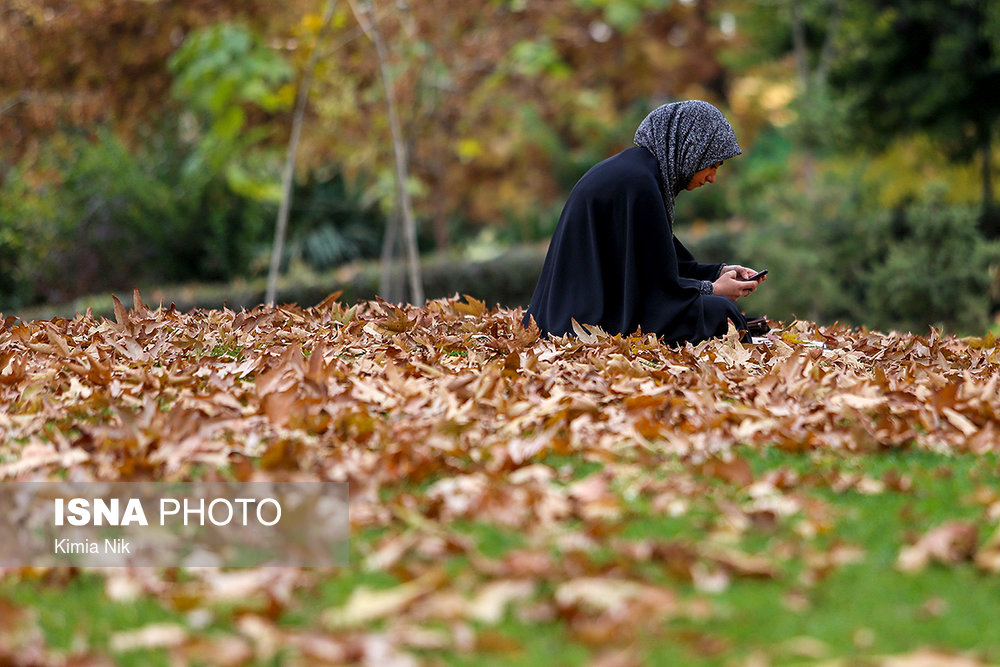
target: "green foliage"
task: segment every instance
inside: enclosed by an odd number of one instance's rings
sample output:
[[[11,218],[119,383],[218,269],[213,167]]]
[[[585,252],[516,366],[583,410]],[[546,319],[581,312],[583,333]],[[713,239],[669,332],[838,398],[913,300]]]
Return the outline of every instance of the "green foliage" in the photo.
[[[671,0],[574,0],[574,4],[583,9],[601,9],[603,18],[607,23],[619,30],[627,31],[636,26],[642,19],[645,12],[667,9]]]
[[[793,51],[793,16],[791,10],[793,2],[765,2],[736,0],[725,3],[726,10],[734,12],[741,30],[752,37],[749,41],[740,41],[737,48],[724,49],[722,54],[726,63],[735,69],[748,69],[766,62],[779,61]],[[810,2],[798,2],[807,59],[806,65],[811,71],[818,63],[832,17],[842,3],[838,0],[814,0]]]
[[[13,170],[0,193],[0,255],[5,259],[0,275],[7,303],[19,304],[41,298],[57,300],[107,286],[125,288],[133,277],[145,273],[169,230],[162,222],[176,218],[178,205],[168,187],[153,174],[146,163],[133,157],[124,145],[107,130],[100,130],[93,142],[82,136],[58,137],[48,144],[50,152],[39,167],[60,173],[59,184],[36,186],[29,185],[27,170]]]
[[[180,142],[162,137],[153,145],[130,151],[110,130],[99,130],[94,137],[57,135],[45,144],[42,160],[26,161],[11,171],[0,192],[0,307],[14,307],[45,301],[60,301],[106,290],[128,290],[137,285],[167,280],[224,279],[247,274],[250,261],[266,238],[274,215],[272,207],[234,194],[220,178],[193,177],[181,168]],[[32,175],[40,171],[59,175],[56,185],[35,185]]]
[[[504,225],[496,229],[496,238],[502,246],[549,241],[556,227],[562,208],[562,203],[554,203],[549,206],[535,209],[522,214],[511,213]]]
[[[967,207],[947,207],[935,202],[913,207],[895,221],[896,234],[902,237],[887,250],[884,262],[872,270],[868,299],[876,324],[893,323],[915,330],[929,319],[967,332],[980,332],[986,327],[994,275],[990,268],[1000,262],[1000,242],[986,242],[977,229],[977,213]]]
[[[110,644],[114,634],[158,624],[177,623],[182,621],[181,615],[153,598],[147,597],[125,601],[109,599],[106,593],[106,582],[94,573],[57,579],[5,576],[0,583],[0,599],[7,603],[14,603],[19,608],[36,610],[37,616],[37,628],[49,646],[62,652],[73,653],[81,643],[103,653],[110,653]],[[162,648],[138,647],[118,654],[114,663],[126,667],[136,666],[149,667],[170,664]]]
[[[770,206],[781,203],[772,200],[773,193],[787,191],[791,170],[790,166],[795,147],[787,133],[772,129],[762,133],[751,146],[747,146],[743,154],[727,162],[720,171],[726,180],[719,183],[731,198],[730,207],[748,218],[766,220],[770,215]]]
[[[567,64],[563,61],[550,38],[544,37],[539,39],[523,40],[515,44],[508,55],[510,66],[514,72],[529,77],[534,77],[544,74],[560,77],[567,77],[571,71]]]
[[[757,218],[736,246],[739,259],[770,270],[767,282],[743,306],[749,311],[780,319],[797,317],[829,322],[836,320],[876,328],[921,331],[932,325],[965,332],[981,332],[987,327],[995,266],[1000,260],[1000,244],[986,240],[977,229],[977,215],[967,206],[947,206],[934,196],[889,213],[871,206],[871,196],[855,184],[826,176],[807,197],[790,192],[769,195],[756,211],[770,210],[772,218]]]
[[[281,194],[278,175],[281,154],[260,147],[261,142],[273,133],[267,122],[258,122],[248,129],[248,110],[256,107],[271,114],[289,108],[294,100],[294,88],[286,84],[294,73],[292,67],[247,28],[235,24],[222,23],[193,32],[167,62],[174,77],[173,93],[193,115],[199,141],[186,166],[190,174],[224,174],[227,184],[236,192],[248,198],[274,202],[280,201]]]
[[[859,0],[848,4],[839,56],[831,73],[831,85],[849,100],[855,134],[863,143],[882,145],[904,131],[925,130],[939,137],[952,156],[967,159],[976,151],[982,150],[996,124],[996,91],[1000,89],[1000,32],[995,29],[997,21],[995,3],[978,0],[922,0],[908,3],[864,2]]]
[[[167,62],[175,78],[173,90],[176,96],[188,102],[193,109],[206,113],[220,122],[220,129],[231,135],[239,129],[243,116],[238,113],[240,104],[252,103],[268,111],[276,111],[287,108],[289,100],[279,92],[278,86],[290,79],[293,73],[291,67],[247,28],[235,24],[222,23],[193,32]]]
[[[133,287],[165,282],[217,281],[251,277],[265,271],[276,212],[274,205],[233,191],[222,174],[203,163],[192,172],[190,156],[198,147],[185,139],[183,128],[169,120],[150,130],[144,144],[131,150],[108,130],[100,130],[94,137],[57,135],[43,146],[44,160],[27,161],[13,168],[0,188],[0,310],[25,307],[45,301],[58,302],[107,291],[129,292]],[[385,221],[377,202],[366,199],[337,173],[326,178],[312,178],[296,188],[290,222],[291,238],[285,260],[300,259],[314,270],[324,270],[351,260],[378,256]],[[36,185],[38,171],[58,175],[58,185]]]
[[[53,225],[41,225],[35,216],[39,214],[45,220],[55,218],[57,206],[53,198],[42,199],[38,197],[19,171],[15,170],[8,174],[0,193],[0,308],[18,307],[34,300],[37,288],[35,279],[40,271],[40,262],[57,235]]]
[[[340,173],[326,179],[313,178],[295,188],[293,200],[291,236],[286,250],[286,260],[301,259],[313,270],[322,271],[351,260],[377,257],[380,251],[385,222],[377,201],[369,201],[362,197],[360,188],[352,188]]]
[[[807,149],[820,151],[828,153],[837,151],[850,143],[851,132],[848,120],[847,101],[830,93],[829,86],[815,86],[808,95],[800,96],[790,104],[790,109],[794,111],[796,120],[789,128],[792,138],[796,144]]]

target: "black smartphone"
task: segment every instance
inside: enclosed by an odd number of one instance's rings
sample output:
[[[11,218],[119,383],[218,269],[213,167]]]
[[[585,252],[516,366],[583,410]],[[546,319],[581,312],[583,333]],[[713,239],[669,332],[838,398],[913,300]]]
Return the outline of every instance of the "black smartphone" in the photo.
[[[761,278],[769,272],[766,269],[762,271],[747,279],[744,280],[746,281],[757,281],[761,279]]]

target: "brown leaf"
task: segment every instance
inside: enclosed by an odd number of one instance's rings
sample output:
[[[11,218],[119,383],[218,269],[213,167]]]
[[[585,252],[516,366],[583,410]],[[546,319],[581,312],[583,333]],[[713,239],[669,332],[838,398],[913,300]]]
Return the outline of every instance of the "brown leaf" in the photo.
[[[343,292],[343,290],[339,290],[330,294],[319,303],[314,308],[319,311],[332,309],[331,308],[336,304]]]
[[[982,662],[970,656],[934,649],[922,648],[906,654],[883,656],[878,659],[878,666],[883,667],[988,667],[989,663]]]
[[[375,324],[390,332],[397,333],[408,331],[415,323],[417,319],[408,317],[405,311],[401,308],[394,306],[390,306],[390,311],[387,317],[382,318],[375,320]]]
[[[930,531],[919,539],[916,543],[901,550],[897,559],[896,568],[904,572],[913,573],[921,571],[932,562],[948,565],[970,560],[976,552],[978,532],[974,523],[953,520]]]
[[[573,331],[581,342],[585,344],[593,344],[603,337],[599,334],[603,333],[605,337],[607,334],[602,331],[599,327],[593,327],[586,325],[581,325],[575,318],[571,318],[571,324]]]
[[[463,295],[465,303],[459,302],[455,302],[453,306],[456,312],[465,315],[480,317],[484,315],[487,310],[485,302],[479,300],[469,295]]]
[[[342,606],[329,609],[322,614],[322,623],[332,629],[362,625],[370,621],[398,614],[416,600],[426,595],[441,585],[446,579],[445,572],[437,570],[433,570],[417,579],[390,589],[375,590],[362,586],[356,587],[347,602]]]
[[[673,615],[677,610],[676,596],[671,590],[659,588],[628,580],[599,577],[583,577],[564,582],[557,587],[555,593],[555,600],[558,606],[563,609],[574,608],[586,613],[599,613],[620,609],[631,604],[639,604],[661,617],[665,615]]]
[[[946,407],[941,410],[947,420],[967,437],[971,437],[979,430],[978,427],[962,414],[951,408]]]
[[[112,295],[116,320],[119,326],[128,331],[130,330],[130,322],[125,308],[117,296]]]
[[[748,486],[753,483],[753,475],[749,463],[740,457],[734,455],[726,459],[714,458],[701,465],[701,473],[706,476],[712,477],[743,487]]]
[[[236,667],[254,663],[254,651],[247,639],[235,636],[213,634],[211,635],[194,637],[171,649],[170,654],[174,664],[211,665],[215,667]]]
[[[501,620],[510,603],[529,598],[534,594],[536,587],[535,581],[529,580],[501,580],[491,582],[478,591],[475,596],[467,605],[467,614],[469,618],[483,623],[494,624]]]
[[[156,623],[133,630],[116,632],[109,638],[111,652],[118,653],[143,649],[161,648],[178,646],[184,643],[188,636],[188,631],[181,625],[169,623]]]
[[[758,578],[773,579],[778,576],[778,571],[772,559],[762,556],[749,554],[733,549],[720,550],[712,550],[706,554],[710,560],[724,567],[730,572],[738,576]]]
[[[1000,527],[998,527],[986,542],[984,542],[975,555],[974,561],[976,566],[983,571],[995,574],[1000,574]]]

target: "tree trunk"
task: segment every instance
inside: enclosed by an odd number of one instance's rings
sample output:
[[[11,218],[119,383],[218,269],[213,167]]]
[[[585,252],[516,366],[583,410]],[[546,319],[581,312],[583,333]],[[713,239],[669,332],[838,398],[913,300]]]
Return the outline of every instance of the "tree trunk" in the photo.
[[[843,20],[844,13],[843,0],[834,0],[832,7],[831,16],[817,65],[813,75],[813,79],[818,89],[825,90],[829,72],[835,53],[836,38]]]
[[[805,26],[798,0],[791,0],[790,5],[792,24],[792,34],[798,79],[804,96],[808,95],[811,87],[810,82],[808,56],[808,51],[805,36]]]
[[[982,198],[980,224],[980,230],[986,239],[995,239],[1000,238],[1000,210],[994,209],[994,200],[992,178],[992,128],[990,119],[985,119],[980,121],[978,133],[980,146],[981,160]]]
[[[449,211],[443,198],[435,198],[432,214],[432,229],[435,242],[435,249],[439,252],[446,252],[450,247]],[[431,171],[432,178],[439,183],[445,182],[443,166],[443,162],[437,160],[433,165],[423,165]]]
[[[401,216],[403,239],[407,253],[407,272],[411,302],[421,307],[425,300],[422,282],[416,236],[416,226],[408,184],[409,178],[406,146],[399,117],[391,78],[388,65],[388,55],[374,9],[373,0],[365,0],[362,12],[357,11],[353,0],[349,1],[359,23],[374,43],[382,82],[384,87],[387,111],[392,136],[397,200],[397,209]]]
[[[380,261],[380,281],[379,292],[381,297],[390,303],[402,303],[405,299],[405,285],[396,262],[399,243],[399,230],[400,226],[398,212],[394,210],[388,217],[384,236]]]
[[[328,0],[321,27],[317,35],[317,43],[312,50],[296,95],[296,103],[291,132],[282,179],[282,197],[276,222],[275,234],[265,297],[265,302],[269,305],[273,305],[276,299],[277,283],[287,230],[291,204],[295,163],[300,140],[305,110],[319,53],[318,44],[331,23],[337,0]]]
[[[981,145],[982,157],[983,205],[984,212],[989,212],[993,210],[992,164],[992,129],[989,120],[983,121],[982,141]]]

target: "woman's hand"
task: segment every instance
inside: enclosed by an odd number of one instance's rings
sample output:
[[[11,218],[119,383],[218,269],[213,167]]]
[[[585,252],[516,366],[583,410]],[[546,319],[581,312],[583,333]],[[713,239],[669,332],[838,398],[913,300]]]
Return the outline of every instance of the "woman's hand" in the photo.
[[[745,279],[749,278],[757,273],[757,271],[753,269],[738,265],[724,265],[720,273],[720,277],[724,274],[730,271],[736,271],[736,279]],[[760,281],[766,280],[767,276],[763,276]]]
[[[751,276],[755,274],[752,270],[741,267],[730,267],[726,266],[722,274],[717,280],[713,282],[713,294],[727,297],[734,301],[741,297],[751,294],[757,287],[759,281],[745,281],[740,279],[740,273],[737,269],[742,269],[748,272],[744,275]]]

